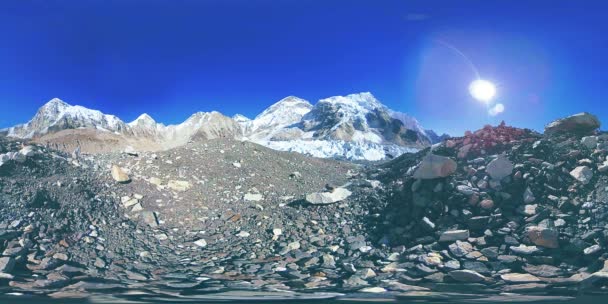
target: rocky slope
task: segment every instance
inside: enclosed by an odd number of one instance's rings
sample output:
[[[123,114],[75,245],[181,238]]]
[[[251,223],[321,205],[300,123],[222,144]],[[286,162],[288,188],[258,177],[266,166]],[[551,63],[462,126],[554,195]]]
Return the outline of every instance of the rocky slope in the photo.
[[[432,132],[425,131],[416,120],[402,113],[392,111],[382,104],[369,93],[362,93],[323,99],[314,106],[307,101],[293,96],[285,98],[274,104],[252,120],[237,114],[231,119],[218,112],[196,113],[180,124],[164,126],[145,113],[130,123],[125,123],[116,117],[79,106],[72,106],[58,99],[54,99],[42,106],[30,122],[0,131],[0,133],[15,138],[26,139],[60,148],[77,145],[84,153],[97,153],[125,149],[148,151],[165,150],[183,145],[193,140],[205,140],[219,138],[237,139],[242,138],[278,150],[292,151],[319,157],[370,160],[378,160],[390,158],[428,146],[432,141],[440,139]]]
[[[603,264],[608,256],[606,238],[608,219],[608,210],[605,206],[608,188],[608,134],[592,134],[599,126],[599,121],[589,114],[584,113],[548,125],[548,129],[561,131],[548,133],[544,136],[528,130],[514,128],[503,125],[496,127],[489,126],[460,138],[454,138],[416,155],[404,155],[371,174],[389,185],[386,195],[389,205],[384,211],[384,221],[375,228],[377,241],[395,247],[405,259],[394,265],[416,280],[440,283],[454,282],[481,283],[484,289],[499,289],[507,292],[560,293],[575,293],[585,289],[606,286],[607,264]]]

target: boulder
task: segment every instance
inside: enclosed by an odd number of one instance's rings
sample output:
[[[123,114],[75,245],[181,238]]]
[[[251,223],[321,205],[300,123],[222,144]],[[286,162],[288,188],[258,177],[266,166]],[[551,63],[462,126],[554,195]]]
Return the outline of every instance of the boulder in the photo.
[[[525,273],[509,273],[501,275],[501,279],[509,283],[527,283],[540,282],[539,278],[533,275]]]
[[[126,183],[130,181],[130,177],[129,176],[125,171],[124,169],[116,165],[112,165],[111,172],[111,174],[114,180],[120,183]]]
[[[500,155],[489,163],[486,168],[486,171],[491,178],[499,181],[508,176],[512,174],[514,166],[512,162],[504,155]]]
[[[475,271],[469,270],[456,270],[448,272],[449,276],[453,278],[455,280],[460,282],[471,283],[477,283],[485,281],[486,279],[484,276]]]
[[[416,170],[412,176],[416,179],[432,179],[444,177],[451,175],[455,172],[457,167],[457,163],[453,160],[447,157],[436,155],[429,153],[424,157]]]
[[[599,120],[596,116],[589,113],[584,112],[582,113],[576,114],[568,117],[556,120],[552,122],[545,126],[545,134],[549,135],[563,133],[571,133],[583,135],[589,134],[599,128],[601,124]]]
[[[570,173],[571,176],[580,182],[585,185],[589,183],[593,177],[593,172],[589,167],[585,166],[581,166],[577,167],[573,170]]]
[[[558,237],[558,232],[552,229],[535,226],[528,227],[526,231],[527,235],[531,242],[538,246],[541,246],[547,248],[559,248]]]
[[[316,205],[323,205],[335,203],[343,200],[349,197],[352,193],[348,190],[341,187],[337,187],[331,192],[322,192],[314,193],[306,195],[306,201],[311,204]]]
[[[598,137],[596,136],[586,136],[581,139],[581,144],[585,146],[589,149],[595,149],[597,146],[598,141]]]

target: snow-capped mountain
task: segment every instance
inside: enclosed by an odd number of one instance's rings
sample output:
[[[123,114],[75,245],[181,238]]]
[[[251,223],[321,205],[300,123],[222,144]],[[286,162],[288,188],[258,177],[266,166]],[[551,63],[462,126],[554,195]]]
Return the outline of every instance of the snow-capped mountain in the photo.
[[[344,96],[336,96],[320,100],[309,113],[303,117],[302,128],[305,132],[313,132],[312,137],[317,139],[336,140],[382,144],[395,144],[403,146],[425,146],[431,143],[415,121],[413,126],[407,128],[401,120],[393,118],[392,114],[395,113],[382,104],[369,92]]]
[[[81,106],[72,106],[55,97],[39,109],[34,117],[28,123],[8,128],[7,133],[8,136],[22,138],[30,138],[42,135],[48,133],[66,129],[93,128],[120,133],[125,132],[128,128],[126,124],[114,115],[108,115],[96,110],[92,110]]]
[[[340,157],[352,159],[378,160],[414,151],[431,144],[432,140],[417,120],[403,113],[393,111],[386,107],[369,92],[341,96],[336,96],[320,100],[314,106],[306,100],[292,96],[282,99],[268,108],[254,119],[240,122],[244,135],[247,139],[278,150],[293,151],[320,157]]]
[[[249,140],[274,149],[304,153],[319,157],[327,157],[368,160],[379,160],[397,156],[403,153],[412,152],[429,145],[439,138],[434,132],[425,130],[416,119],[402,113],[393,111],[385,106],[369,92],[342,96],[338,96],[322,99],[314,105],[303,99],[293,96],[284,98],[269,107],[253,119],[238,114],[230,118],[218,112],[197,112],[180,124],[174,125],[166,125],[156,122],[149,114],[143,114],[127,124],[115,116],[106,114],[79,106],[72,106],[56,98],[41,107],[33,118],[28,123],[0,131],[8,136],[27,139],[44,138],[48,143],[49,135],[63,130],[80,129],[111,133],[130,142],[134,140],[145,140],[165,149],[182,145],[192,140],[205,140],[217,138],[229,138]]]
[[[295,139],[299,138],[299,133],[292,136],[288,135],[289,131],[293,129],[295,125],[301,122],[302,117],[308,113],[314,106],[307,101],[294,96],[289,96],[277,102],[266,109],[252,120],[241,122],[244,134],[248,138],[254,141],[262,141],[280,139]]]

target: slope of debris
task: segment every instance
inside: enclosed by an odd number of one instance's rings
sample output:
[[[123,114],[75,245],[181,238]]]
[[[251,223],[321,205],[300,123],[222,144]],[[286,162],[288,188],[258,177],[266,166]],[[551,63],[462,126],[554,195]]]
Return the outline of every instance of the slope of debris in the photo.
[[[608,252],[608,196],[608,134],[593,134],[599,123],[587,127],[567,119],[563,130],[544,136],[529,130],[508,127],[504,123],[496,127],[489,126],[460,138],[453,138],[415,155],[405,155],[373,171],[371,175],[388,184],[385,194],[389,203],[382,217],[384,221],[375,228],[375,239],[387,244],[403,257],[395,267],[403,268],[410,277],[421,282],[450,283],[479,283],[485,288],[511,292],[574,293],[588,288],[607,286],[608,264],[604,265]]]

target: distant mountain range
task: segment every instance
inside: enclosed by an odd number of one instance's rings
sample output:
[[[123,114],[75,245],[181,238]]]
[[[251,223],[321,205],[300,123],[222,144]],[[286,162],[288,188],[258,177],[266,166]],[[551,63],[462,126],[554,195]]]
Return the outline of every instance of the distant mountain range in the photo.
[[[127,124],[117,117],[80,106],[72,106],[57,98],[51,100],[39,109],[33,118],[27,123],[0,130],[0,134],[15,138],[28,139],[49,144],[76,140],[78,145],[94,138],[99,141],[102,135],[105,141],[110,137],[116,149],[121,149],[135,141],[140,143],[137,148],[147,150],[166,149],[182,145],[190,141],[220,138],[231,138],[251,141],[277,150],[292,151],[308,154],[318,157],[328,157],[361,160],[379,160],[398,156],[403,153],[416,151],[441,140],[448,135],[439,136],[434,132],[423,128],[416,119],[404,113],[394,111],[383,105],[370,93],[361,93],[345,96],[336,96],[320,100],[314,105],[303,99],[293,96],[286,97],[269,107],[253,119],[238,114],[232,117],[228,117],[218,112],[197,112],[179,125],[165,125],[158,123],[146,113]],[[103,151],[112,150],[111,146]]]

